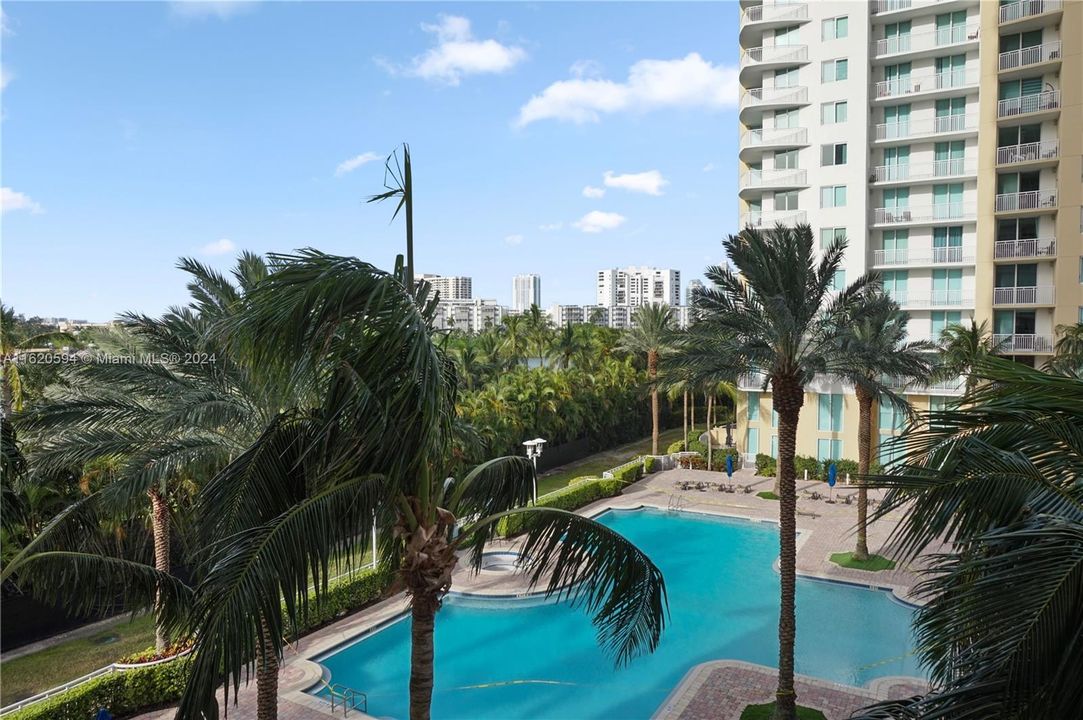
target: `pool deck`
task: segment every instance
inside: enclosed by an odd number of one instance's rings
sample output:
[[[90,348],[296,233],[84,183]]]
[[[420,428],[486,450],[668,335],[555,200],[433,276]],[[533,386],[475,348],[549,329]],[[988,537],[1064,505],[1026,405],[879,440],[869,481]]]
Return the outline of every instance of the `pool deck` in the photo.
[[[911,566],[873,573],[839,567],[828,560],[830,554],[852,549],[856,506],[811,499],[812,491],[829,494],[825,484],[799,482],[797,572],[801,575],[890,590],[903,601],[914,602],[910,592],[916,577]],[[716,482],[727,479],[723,473],[677,469],[651,475],[629,487],[621,496],[602,500],[578,511],[591,516],[609,509],[631,509],[640,507],[679,508],[686,511],[778,522],[778,502],[759,498],[755,493],[772,488],[773,479],[756,477],[749,469],[734,472],[734,484],[754,486],[754,493],[688,490],[677,489],[677,482]],[[402,616],[409,606],[401,593],[319,630],[287,648],[279,680],[279,720],[317,720],[332,717],[329,704],[304,692],[322,681],[322,667],[312,659]],[[745,704],[771,701],[777,671],[771,668],[721,658],[692,668],[653,716],[670,720],[736,720]],[[799,703],[822,709],[830,720],[846,718],[854,710],[876,700],[907,697],[922,690],[916,678],[884,678],[863,689],[800,676],[797,683]],[[493,596],[519,596],[531,590],[522,576],[501,571],[483,571],[477,575],[462,565],[454,575],[453,592]],[[238,720],[256,720],[255,686],[241,686],[237,705],[228,707],[229,717]],[[869,550],[879,553],[895,520],[891,517],[869,528]],[[162,720],[173,717],[175,709],[169,708],[136,716],[141,720]],[[839,484],[834,491],[835,498],[857,492],[856,488]],[[513,548],[515,543],[493,543],[492,550]],[[350,718],[369,718],[362,713],[350,713]],[[879,501],[880,491],[870,491],[870,497]]]

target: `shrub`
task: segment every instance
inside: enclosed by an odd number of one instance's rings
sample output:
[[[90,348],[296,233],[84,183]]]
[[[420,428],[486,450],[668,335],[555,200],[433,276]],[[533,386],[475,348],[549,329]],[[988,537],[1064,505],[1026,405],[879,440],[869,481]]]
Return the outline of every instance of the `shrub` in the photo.
[[[809,456],[795,455],[795,465],[796,475],[799,479],[803,478],[806,469],[811,480],[816,480],[820,478],[821,467],[820,462],[815,457]]]
[[[688,451],[697,452],[706,457],[707,451],[707,445],[699,440],[697,439],[690,439],[688,443]]]
[[[644,460],[644,473],[649,474],[657,471],[658,467],[658,461],[655,457],[651,456],[646,456]]]
[[[603,498],[619,495],[627,483],[615,476],[611,478],[591,478],[590,480],[577,483],[538,497],[537,506],[555,508],[572,511]],[[525,518],[521,515],[503,517],[498,523],[497,532],[504,536],[512,536],[520,534],[523,530]],[[630,469],[641,472],[641,466],[635,465]]]
[[[679,453],[684,451],[684,440],[679,440],[670,444],[667,448],[666,453],[671,454]]]
[[[858,471],[858,465],[856,461],[845,459],[824,459],[822,465],[820,479],[825,482],[828,480],[829,467],[833,463],[836,465],[837,473],[836,481],[840,483],[844,483],[847,473],[856,476]]]
[[[622,467],[613,471],[613,479],[618,480],[624,485],[627,485],[637,481],[642,478],[644,471],[642,461],[637,461]]]
[[[755,474],[759,476],[774,476],[776,473],[776,460],[769,455],[762,453],[757,453],[755,461]]]
[[[89,720],[102,708],[106,708],[115,716],[129,715],[150,708],[177,702],[186,683],[192,656],[184,656],[171,661],[149,666],[114,672],[96,678],[57,695],[4,716],[4,720]],[[302,635],[381,598],[390,585],[393,569],[381,565],[376,568],[357,571],[352,576],[332,581],[318,606],[311,595],[307,613],[294,636]]]
[[[705,458],[699,455],[690,456],[685,459],[688,469],[705,470],[707,466],[707,462]]]

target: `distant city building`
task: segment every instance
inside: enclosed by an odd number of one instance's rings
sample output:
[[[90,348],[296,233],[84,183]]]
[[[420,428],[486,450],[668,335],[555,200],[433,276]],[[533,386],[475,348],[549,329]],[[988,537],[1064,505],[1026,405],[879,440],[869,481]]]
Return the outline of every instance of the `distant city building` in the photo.
[[[696,295],[704,290],[704,285],[702,281],[696,279],[689,282],[687,289],[686,300],[685,305],[690,306],[694,305],[694,299]]]
[[[654,304],[680,305],[680,271],[669,269],[645,267],[629,267],[602,270],[597,273],[597,304],[610,307],[637,307]]]
[[[442,301],[438,303],[435,321],[435,326],[437,330],[459,331],[464,333],[475,334],[499,325],[503,319],[505,309],[492,300],[473,299],[475,300]]]
[[[558,305],[551,305],[546,312],[554,326],[559,327],[564,327],[570,325],[581,324],[587,322],[585,310],[588,306],[574,305]]]
[[[540,276],[535,274],[523,274],[514,276],[513,281],[512,304],[512,311],[518,313],[526,312],[532,305],[541,306]]]
[[[573,305],[551,305],[546,312],[555,327],[587,323],[618,329],[627,329],[633,326],[636,308],[625,306]],[[691,309],[686,306],[671,306],[674,324],[682,328],[688,326]]]
[[[462,276],[444,276],[432,274],[421,274],[419,279],[426,280],[439,295],[441,301],[459,301],[472,299],[472,278]]]

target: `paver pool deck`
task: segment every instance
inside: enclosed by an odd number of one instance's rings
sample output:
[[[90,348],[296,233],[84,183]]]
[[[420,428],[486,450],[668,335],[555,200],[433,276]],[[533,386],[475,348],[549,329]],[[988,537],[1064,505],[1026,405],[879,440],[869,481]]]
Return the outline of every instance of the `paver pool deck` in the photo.
[[[825,484],[798,481],[798,574],[892,590],[898,598],[911,602],[916,567],[901,565],[890,571],[870,572],[839,567],[829,560],[830,554],[853,549],[857,505],[811,499],[813,491],[838,500],[857,491],[856,487],[838,483],[832,492]],[[678,488],[678,482],[730,482],[723,473],[678,469],[653,474],[627,488],[622,495],[595,503],[579,511],[590,516],[609,508],[655,507],[778,521],[778,502],[757,497],[756,492],[771,489],[774,480],[755,476],[751,470],[736,470],[732,482],[739,487],[736,493]],[[746,704],[771,701],[775,685],[776,669],[722,658],[693,667],[652,717],[669,720],[736,720]],[[407,606],[405,596],[397,595],[312,633],[287,649],[279,680],[279,719],[284,720],[311,720],[331,718],[330,705],[304,692],[321,681],[321,667],[309,658],[316,657],[403,613]],[[926,689],[915,678],[883,678],[861,689],[799,675],[797,682],[798,703],[821,709],[829,720],[844,720],[851,712],[876,700],[906,698]],[[461,566],[454,576],[453,592],[496,595],[518,595],[529,590],[523,577],[512,573],[483,571],[477,575]],[[868,540],[870,551],[892,556],[891,550],[882,548],[899,515],[895,513],[869,527]],[[238,705],[229,704],[229,717],[239,720],[256,720],[255,686],[241,687]],[[140,720],[164,720],[173,716],[173,708],[139,715]],[[879,503],[881,491],[869,490],[870,499]],[[515,543],[497,543],[493,548],[513,547]],[[753,485],[753,492],[745,493],[741,486]],[[350,717],[365,718],[363,713],[351,713]]]

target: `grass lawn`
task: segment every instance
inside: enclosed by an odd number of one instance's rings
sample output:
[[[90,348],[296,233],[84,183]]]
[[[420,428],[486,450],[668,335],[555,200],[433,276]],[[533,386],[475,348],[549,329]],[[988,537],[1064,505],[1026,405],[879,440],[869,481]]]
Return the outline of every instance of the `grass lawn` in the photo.
[[[780,498],[778,495],[771,491],[763,491],[756,493],[757,497],[767,500],[779,500]]]
[[[775,702],[757,705],[748,705],[740,716],[740,720],[771,720],[774,716],[774,712]],[[800,720],[826,720],[825,715],[821,711],[803,706],[797,706],[797,718]]]
[[[126,655],[145,650],[154,645],[154,618],[150,615],[143,615],[130,622],[128,618],[121,619],[117,624],[94,635],[71,640],[37,652],[0,663],[0,675],[3,679],[0,695],[0,705],[7,705],[81,676],[116,661]]]
[[[583,476],[600,476],[601,473],[629,460],[637,455],[650,453],[651,447],[651,436],[629,444],[596,453],[539,477],[538,484],[539,495],[554,491],[568,485],[572,479]],[[683,438],[683,426],[659,432],[659,451],[663,453],[668,445]],[[690,440],[694,436],[690,428],[689,433]],[[703,433],[702,427],[697,433]]]
[[[875,571],[890,570],[896,568],[896,562],[879,555],[870,555],[869,559],[864,561],[858,561],[854,559],[852,551],[832,554],[829,559],[834,563],[842,567],[870,571]]]

